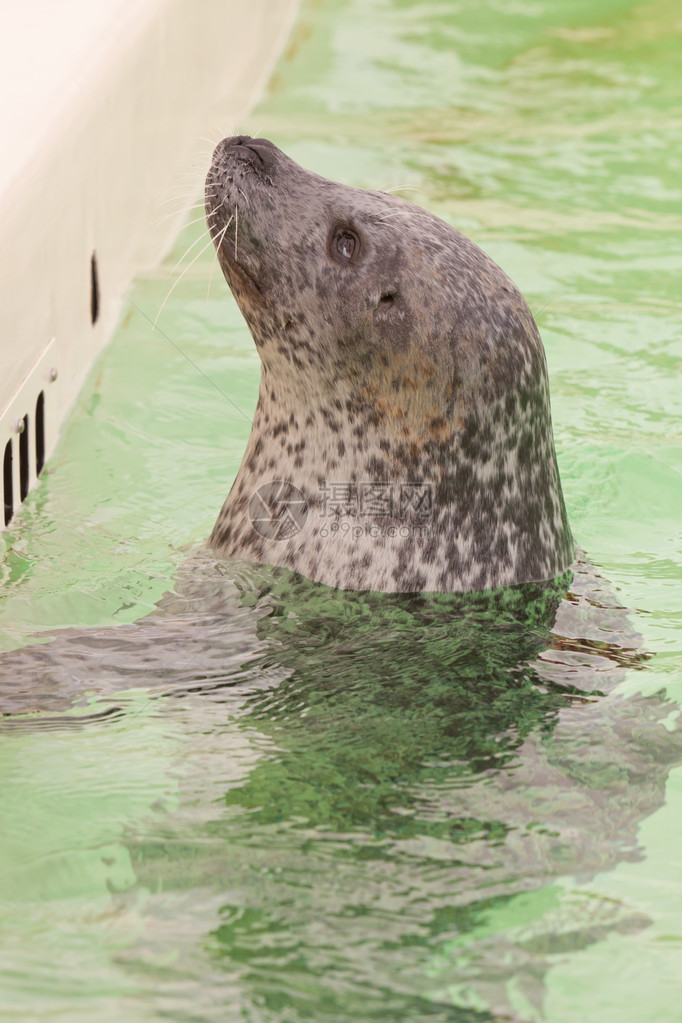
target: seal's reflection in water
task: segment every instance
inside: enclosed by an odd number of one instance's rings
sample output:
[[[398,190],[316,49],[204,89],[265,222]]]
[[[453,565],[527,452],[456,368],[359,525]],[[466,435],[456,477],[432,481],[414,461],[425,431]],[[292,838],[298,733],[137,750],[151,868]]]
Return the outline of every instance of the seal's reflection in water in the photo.
[[[247,1000],[259,998],[294,1019],[399,1018],[399,1013],[430,1014],[471,994],[493,1012],[510,1012],[507,988],[510,981],[537,1005],[553,951],[584,947],[609,933],[642,928],[647,921],[629,908],[590,897],[578,906],[532,900],[560,875],[586,878],[638,856],[637,825],[663,803],[667,772],[682,759],[682,734],[670,721],[674,706],[663,695],[622,697],[613,692],[628,668],[646,667],[626,613],[611,601],[588,570],[577,570],[570,593],[524,587],[491,598],[345,593],[308,582],[283,570],[249,566],[231,578],[224,563],[209,561],[202,572],[190,572],[152,617],[134,626],[59,636],[53,643],[4,657],[2,695],[9,692],[7,668],[20,669],[26,687],[45,676],[47,663],[54,687],[97,657],[103,690],[160,682],[175,701],[199,692],[214,702],[217,729],[239,707],[239,728],[270,740],[256,765],[194,836],[183,833],[177,846],[130,836],[128,842],[139,883],[152,890],[206,886],[226,895],[210,944],[213,965],[237,981]],[[516,923],[497,933],[489,921],[501,912]]]

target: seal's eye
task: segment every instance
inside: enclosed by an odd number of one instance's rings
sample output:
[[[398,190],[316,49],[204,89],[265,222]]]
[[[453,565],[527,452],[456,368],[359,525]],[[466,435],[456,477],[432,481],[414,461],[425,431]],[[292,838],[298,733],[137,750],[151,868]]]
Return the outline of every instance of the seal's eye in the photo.
[[[360,240],[357,234],[348,228],[339,228],[333,234],[331,246],[331,252],[334,258],[339,262],[343,264],[349,264],[358,253],[360,246]]]

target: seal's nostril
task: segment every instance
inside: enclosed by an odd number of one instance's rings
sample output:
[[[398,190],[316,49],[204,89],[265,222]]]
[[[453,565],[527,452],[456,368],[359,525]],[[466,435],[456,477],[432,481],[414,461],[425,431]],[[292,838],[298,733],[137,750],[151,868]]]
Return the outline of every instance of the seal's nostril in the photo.
[[[278,151],[276,146],[266,138],[253,138],[244,134],[223,139],[216,147],[213,156],[213,164],[219,164],[230,158],[235,158],[242,162],[250,162],[256,166],[260,165],[267,169],[274,163]]]
[[[276,146],[268,139],[261,137],[247,140],[249,148],[255,151],[264,152],[273,155],[278,151]]]
[[[225,154],[234,149],[243,146],[252,141],[250,136],[241,135],[224,138],[215,147],[213,155],[213,162],[219,161]]]
[[[242,135],[229,137],[221,141],[220,146],[225,148],[229,148],[243,145],[252,141],[251,136]]]

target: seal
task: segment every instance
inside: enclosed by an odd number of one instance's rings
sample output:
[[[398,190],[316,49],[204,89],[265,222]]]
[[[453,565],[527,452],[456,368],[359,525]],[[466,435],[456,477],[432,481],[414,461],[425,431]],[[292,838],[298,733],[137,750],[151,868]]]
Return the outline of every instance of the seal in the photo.
[[[237,136],[218,143],[206,181],[206,218],[223,273],[251,332],[262,364],[258,403],[243,460],[208,542],[221,555],[289,568],[313,580],[341,589],[399,592],[467,592],[551,580],[568,568],[575,556],[556,462],[544,348],[528,305],[507,275],[473,242],[428,211],[393,195],[345,186],[305,170],[266,139]]]

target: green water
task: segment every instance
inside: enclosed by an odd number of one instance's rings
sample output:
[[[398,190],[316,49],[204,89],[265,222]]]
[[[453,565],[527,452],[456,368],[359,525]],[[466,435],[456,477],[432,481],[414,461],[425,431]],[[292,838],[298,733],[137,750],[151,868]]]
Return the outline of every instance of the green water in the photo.
[[[115,339],[93,372],[41,484],[3,537],[0,699],[15,714],[0,721],[0,1020],[375,1021],[681,1021],[682,875],[682,741],[676,720],[681,694],[682,483],[680,302],[682,198],[679,5],[673,2],[446,0],[309,0],[264,99],[243,130],[267,135],[310,169],[357,186],[415,188],[406,194],[464,230],[515,278],[536,314],[547,350],[559,464],[574,534],[609,585],[578,574],[573,601],[519,607],[343,596],[241,566],[236,575],[190,553],[209,531],[239,463],[257,394],[258,362],[250,337],[219,275],[207,250],[174,290],[153,333],[150,324],[169,289],[171,268],[204,226],[189,226],[162,267],[136,282]],[[58,638],[22,651],[30,636],[55,629]]]

